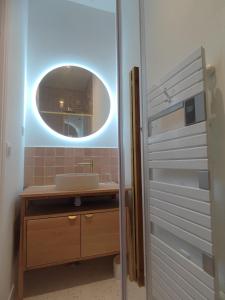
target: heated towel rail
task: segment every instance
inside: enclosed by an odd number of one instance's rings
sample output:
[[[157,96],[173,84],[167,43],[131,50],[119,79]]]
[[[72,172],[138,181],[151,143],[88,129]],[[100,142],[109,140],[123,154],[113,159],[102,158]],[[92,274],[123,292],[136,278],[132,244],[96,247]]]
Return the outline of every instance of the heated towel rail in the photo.
[[[177,66],[162,79],[160,83],[151,90],[148,96],[148,127],[149,133],[148,148],[149,186],[148,212],[151,225],[151,267],[152,291],[154,298],[158,300],[177,299],[190,300],[215,299],[213,260],[213,246],[211,212],[210,181],[209,171],[206,96],[206,69],[204,48],[199,48]]]

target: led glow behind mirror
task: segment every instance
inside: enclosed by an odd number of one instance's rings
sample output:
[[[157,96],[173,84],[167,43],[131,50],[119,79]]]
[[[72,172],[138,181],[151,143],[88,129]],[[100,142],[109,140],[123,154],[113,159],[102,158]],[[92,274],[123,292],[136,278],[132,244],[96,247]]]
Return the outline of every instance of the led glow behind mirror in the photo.
[[[96,74],[80,66],[68,65],[59,66],[45,73],[38,83],[35,89],[35,101],[34,109],[36,114],[43,126],[53,134],[57,136],[68,140],[85,139],[91,138],[98,135],[106,128],[112,117],[113,112],[112,107],[112,101],[109,89],[103,81]]]

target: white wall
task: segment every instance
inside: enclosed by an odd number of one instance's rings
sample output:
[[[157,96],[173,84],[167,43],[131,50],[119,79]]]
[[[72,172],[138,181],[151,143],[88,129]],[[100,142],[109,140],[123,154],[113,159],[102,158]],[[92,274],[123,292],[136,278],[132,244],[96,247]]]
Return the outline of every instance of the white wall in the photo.
[[[26,38],[26,11],[27,13],[26,1],[8,0],[7,29],[7,73],[5,78],[6,90],[6,96],[3,100],[6,106],[6,121],[4,131],[5,140],[11,145],[11,155],[6,158],[4,166],[4,180],[0,198],[0,286],[0,299],[7,300],[14,282],[15,255],[14,250],[14,235],[15,211],[19,193],[22,191],[23,183],[23,144],[22,131],[24,111],[23,109],[24,95],[25,46]]]
[[[211,98],[213,101],[210,108],[212,113],[216,115],[209,133],[211,142],[213,149],[211,158],[213,163],[214,173],[214,197],[213,201],[215,208],[215,216],[214,221],[216,225],[216,255],[218,262],[218,269],[220,288],[225,291],[225,241],[224,237],[225,219],[225,152],[225,119],[224,112],[225,90],[225,0],[166,0],[145,0],[145,6],[146,36],[147,46],[146,50],[147,58],[148,84],[148,90],[153,85],[157,83],[162,76],[169,71],[180,61],[194,50],[201,46],[205,47],[207,63],[215,65],[217,81]]]
[[[92,140],[80,142],[69,142],[50,134],[45,128],[41,126],[32,110],[33,90],[37,80],[43,72],[55,65],[68,63],[79,64],[86,66],[99,74],[111,89],[115,107],[117,106],[116,91],[116,57],[115,24],[115,14],[106,12],[64,0],[29,0],[28,66],[27,73],[27,92],[26,135],[26,146],[44,146],[89,147],[117,147],[117,114],[115,113],[106,131],[96,138]]]
[[[122,60],[123,75],[122,78],[123,92],[122,96],[123,106],[123,131],[124,143],[125,175],[125,180],[127,185],[130,185],[132,180],[131,175],[131,109],[130,86],[130,72],[134,66],[140,66],[140,44],[139,21],[139,0],[123,0],[122,3],[122,45],[123,49]]]
[[[224,55],[225,43],[224,35],[225,29],[225,21],[224,17],[225,11],[225,5],[224,0],[185,0],[181,1],[177,0],[170,0],[166,1],[160,0],[146,0],[146,16],[147,54],[148,84],[148,88],[159,80],[163,74],[167,72],[186,56],[201,45],[206,48],[206,58],[208,63],[215,64],[219,73],[218,79],[221,86],[225,79],[225,53]]]
[[[116,1],[114,0],[94,0],[96,1],[90,0],[69,0],[67,1],[71,1],[82,4],[83,5],[87,5],[87,6],[96,8],[102,10],[110,12],[114,12],[115,14],[116,8]]]

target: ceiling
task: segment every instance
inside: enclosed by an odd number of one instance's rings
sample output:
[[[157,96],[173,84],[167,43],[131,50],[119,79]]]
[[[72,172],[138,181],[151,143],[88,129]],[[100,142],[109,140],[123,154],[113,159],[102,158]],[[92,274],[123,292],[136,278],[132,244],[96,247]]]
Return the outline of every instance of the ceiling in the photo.
[[[73,2],[87,6],[95,8],[101,10],[113,13],[115,13],[116,9],[116,0],[67,0]]]

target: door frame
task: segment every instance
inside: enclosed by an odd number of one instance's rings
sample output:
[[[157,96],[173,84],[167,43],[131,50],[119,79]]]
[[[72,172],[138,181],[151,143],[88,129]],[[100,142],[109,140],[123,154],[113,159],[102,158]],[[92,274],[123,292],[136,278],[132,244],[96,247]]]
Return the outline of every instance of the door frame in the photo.
[[[121,300],[128,300],[127,295],[127,255],[126,232],[126,209],[125,200],[126,196],[125,185],[125,167],[123,155],[123,141],[124,143],[123,134],[123,88],[122,83],[123,65],[122,52],[123,54],[122,31],[122,0],[116,0],[116,31],[117,65],[117,80],[118,102],[118,133],[119,155],[119,199],[120,229],[120,246],[121,268]]]
[[[140,54],[141,58],[140,71],[140,84],[141,120],[142,128],[141,132],[142,156],[142,192],[143,196],[144,236],[145,268],[146,294],[146,300],[152,300],[151,289],[151,272],[149,272],[150,268],[150,236],[151,230],[147,213],[148,209],[148,177],[149,179],[148,170],[144,162],[147,160],[147,139],[148,133],[147,114],[146,81],[147,83],[146,66],[146,55],[145,40],[146,36],[145,29],[145,0],[137,0],[139,5],[139,16],[140,24],[139,28],[140,36]],[[121,264],[122,272],[121,289],[122,293],[121,300],[128,300],[127,289],[127,260],[126,229],[125,186],[124,160],[122,155],[124,155],[122,146],[124,141],[123,136],[123,107],[122,103],[123,97],[123,88],[122,84],[123,64],[122,51],[123,47],[122,34],[122,0],[116,0],[117,10],[116,8],[117,34],[117,72],[118,80],[117,78],[118,90],[118,111],[119,145],[120,145],[119,149],[120,185],[120,230],[121,252]]]
[[[151,231],[151,224],[149,221],[149,207],[148,203],[149,195],[149,170],[148,165],[144,162],[148,161],[148,106],[147,91],[147,69],[146,38],[146,30],[145,23],[146,19],[145,14],[145,6],[146,0],[139,0],[140,29],[140,54],[141,58],[140,75],[140,88],[141,110],[141,120],[142,128],[141,132],[142,142],[142,176],[143,180],[142,184],[143,204],[144,238],[145,264],[145,274],[146,296],[146,300],[152,300],[152,293],[151,262],[151,237],[150,239]]]
[[[153,300],[152,292],[151,263],[151,241],[150,237],[151,233],[151,224],[149,220],[149,207],[148,203],[149,195],[149,169],[146,163],[144,163],[148,161],[148,147],[147,143],[148,139],[148,117],[147,113],[148,109],[147,101],[148,103],[147,94],[147,69],[146,64],[147,60],[146,47],[146,33],[145,20],[146,22],[145,13],[145,0],[139,0],[139,9],[140,31],[140,56],[141,60],[140,71],[140,91],[141,113],[141,120],[142,128],[141,132],[142,144],[142,184],[143,206],[143,211],[144,233],[144,241],[145,263],[145,276],[146,296],[146,300]]]
[[[6,107],[7,105],[6,101],[7,97],[7,59],[8,61],[7,52],[8,48],[7,37],[8,25],[7,21],[8,7],[8,0],[1,0],[0,3],[0,196],[2,200],[2,198],[4,183],[5,160],[6,155],[5,138],[6,116]],[[1,199],[0,204],[1,206]]]

